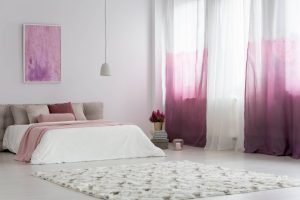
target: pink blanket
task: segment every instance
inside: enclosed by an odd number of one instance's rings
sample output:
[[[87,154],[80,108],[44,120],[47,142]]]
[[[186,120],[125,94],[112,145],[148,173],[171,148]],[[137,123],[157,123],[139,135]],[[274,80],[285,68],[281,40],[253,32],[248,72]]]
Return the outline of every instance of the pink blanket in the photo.
[[[101,120],[94,120],[90,121],[65,122],[49,123],[41,123],[35,124],[29,127],[24,135],[22,139],[17,153],[15,159],[19,161],[23,161],[28,162],[30,161],[33,153],[40,142],[43,136],[47,131],[57,129],[75,128],[92,127],[114,126],[118,125],[122,125],[121,123],[111,122],[113,121]]]

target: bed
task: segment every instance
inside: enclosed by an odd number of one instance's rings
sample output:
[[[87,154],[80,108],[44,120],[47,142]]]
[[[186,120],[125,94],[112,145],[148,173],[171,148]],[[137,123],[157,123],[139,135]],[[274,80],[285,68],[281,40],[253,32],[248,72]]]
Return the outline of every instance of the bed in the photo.
[[[30,129],[39,128],[45,130],[44,134],[41,138],[31,155],[29,160],[22,160],[35,164],[48,164],[53,163],[76,162],[101,160],[133,158],[150,157],[165,156],[165,153],[160,149],[154,146],[142,130],[137,126],[132,124],[114,123],[109,121],[103,120],[103,104],[99,102],[83,103],[83,110],[86,120],[81,120],[66,122],[30,123],[22,124],[15,122],[11,109],[12,105],[0,105],[0,149],[9,151],[17,154],[16,159],[20,152],[20,148],[23,149],[22,142]],[[55,126],[54,128],[46,129],[43,127],[51,127]],[[28,105],[21,105],[25,107]]]

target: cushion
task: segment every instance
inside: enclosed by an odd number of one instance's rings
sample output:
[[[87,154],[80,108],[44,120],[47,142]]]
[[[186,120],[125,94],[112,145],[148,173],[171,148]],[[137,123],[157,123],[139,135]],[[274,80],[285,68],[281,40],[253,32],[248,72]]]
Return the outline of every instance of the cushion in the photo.
[[[26,109],[26,106],[24,105],[12,105],[10,108],[12,114],[14,119],[15,124],[20,125],[25,124],[29,124],[29,121]]]
[[[83,104],[81,103],[72,103],[72,107],[76,120],[87,120],[83,110]]]
[[[88,121],[89,120],[95,120],[102,119],[103,117],[103,104],[100,102],[90,102],[88,103],[84,103],[84,113]]]
[[[37,120],[38,116],[40,116],[42,114],[50,114],[49,110],[47,105],[29,105],[25,107],[27,108],[26,109],[30,124],[31,123],[35,123],[39,122]]]
[[[70,121],[75,121],[75,116],[73,114],[69,113],[65,113],[63,114],[43,114],[39,115],[39,117],[37,119],[38,123],[47,122],[53,122]]]
[[[72,109],[72,105],[69,101],[68,103],[55,104],[49,105],[48,106],[50,113],[70,113],[74,114],[73,107]]]

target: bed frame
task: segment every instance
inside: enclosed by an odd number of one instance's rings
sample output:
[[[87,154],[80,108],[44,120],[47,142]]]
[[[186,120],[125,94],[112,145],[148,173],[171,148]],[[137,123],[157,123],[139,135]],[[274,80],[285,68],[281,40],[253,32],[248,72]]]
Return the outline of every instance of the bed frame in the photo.
[[[2,147],[3,143],[3,139],[6,128],[11,125],[14,125],[14,121],[10,108],[13,104],[4,104],[0,105],[0,151],[4,150],[3,149]],[[86,103],[83,103],[83,107],[84,113],[88,121],[89,120],[102,119],[103,117],[103,103],[99,102],[90,102]],[[25,106],[24,107],[30,104],[21,104]]]

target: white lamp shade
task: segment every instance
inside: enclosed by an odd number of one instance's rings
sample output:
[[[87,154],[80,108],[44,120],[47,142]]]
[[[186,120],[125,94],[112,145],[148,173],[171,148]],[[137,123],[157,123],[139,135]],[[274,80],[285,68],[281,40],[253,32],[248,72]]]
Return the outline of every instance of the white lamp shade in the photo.
[[[105,64],[102,64],[100,74],[102,76],[111,76],[110,69],[109,65],[107,63],[103,63]]]

